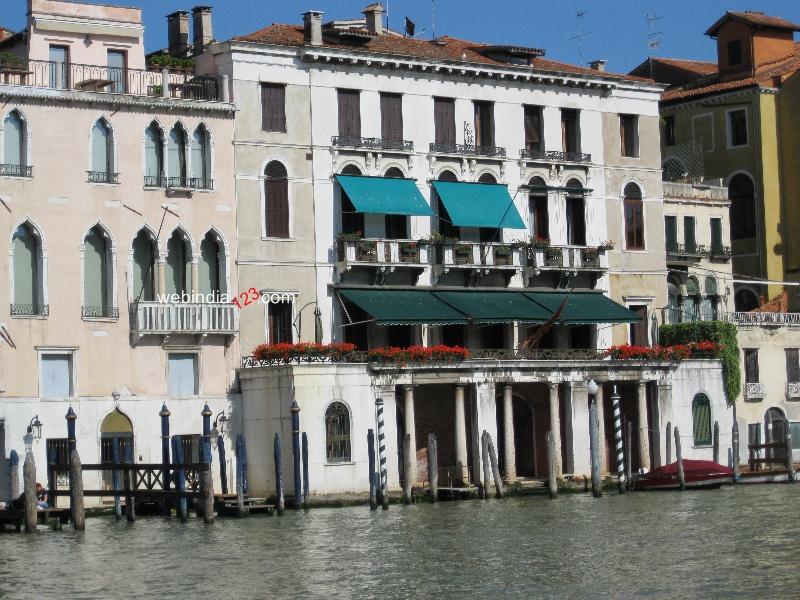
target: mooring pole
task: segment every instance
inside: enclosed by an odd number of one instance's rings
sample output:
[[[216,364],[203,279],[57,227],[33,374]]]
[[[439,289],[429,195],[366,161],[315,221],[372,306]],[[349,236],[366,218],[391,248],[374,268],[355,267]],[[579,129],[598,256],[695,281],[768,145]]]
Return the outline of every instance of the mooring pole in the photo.
[[[294,487],[294,508],[300,511],[302,504],[302,477],[301,464],[302,460],[300,438],[300,412],[301,410],[295,399],[292,404],[291,408],[292,436],[293,465]]]
[[[67,424],[68,453],[71,454],[72,450],[76,449],[76,432],[75,421],[77,416],[70,404],[65,417]]]
[[[221,434],[217,436],[217,447],[218,453],[221,488],[222,494],[228,494],[227,467],[225,446],[223,437]]]
[[[176,512],[182,522],[186,522],[188,517],[187,510],[187,500],[184,495],[185,485],[184,458],[181,436],[173,436],[171,441],[174,473],[175,477],[175,487],[177,494]]]
[[[546,434],[547,456],[548,474],[548,487],[551,500],[557,497],[556,466],[556,461],[555,457],[556,451],[554,439],[552,431],[548,431]]]
[[[162,452],[163,488],[166,493],[170,488],[170,435],[169,418],[171,414],[164,402],[162,408],[159,414],[161,421],[161,440]],[[171,510],[168,495],[163,495],[162,511],[165,516],[169,515]]]
[[[284,493],[282,475],[282,466],[281,462],[282,458],[280,439],[280,435],[276,431],[274,438],[274,465],[275,473],[276,495],[276,502],[277,512],[279,516],[283,516],[284,512]]]
[[[428,475],[431,493],[431,498],[432,502],[438,502],[438,458],[437,439],[434,433],[429,433],[428,438]]]
[[[632,422],[627,419],[626,426],[626,438],[625,442],[626,454],[626,484],[628,491],[632,489],[632,438]]]
[[[50,504],[53,508],[57,507],[57,497],[55,494],[57,482],[57,474],[55,470],[55,466],[57,459],[56,447],[51,447],[47,454],[47,470],[48,492],[48,499],[50,500]]]
[[[487,431],[486,435],[487,441],[487,447],[491,469],[493,479],[495,486],[496,494],[496,498],[502,499],[504,496],[503,484],[499,469],[499,465],[495,447],[491,435]]]
[[[733,479],[734,483],[739,480],[740,470],[739,441],[739,431],[737,422],[735,418],[732,427],[732,437],[733,471],[734,469]]]
[[[685,488],[685,478],[684,467],[682,457],[681,439],[678,426],[674,430],[675,448],[678,472],[679,487],[682,492]]]
[[[403,444],[404,471],[403,490],[403,501],[407,504],[411,504],[413,500],[413,493],[411,477],[411,461],[416,459],[412,457],[411,448],[411,437],[409,433],[406,433],[404,437]]]
[[[126,520],[131,523],[135,521],[135,473],[134,464],[133,449],[132,444],[125,447],[125,462],[126,466],[123,479],[125,489],[126,503]]]
[[[303,503],[306,509],[308,507],[309,484],[308,457],[308,441],[307,432],[302,432],[302,451],[303,473]]]
[[[795,475],[792,451],[792,432],[790,423],[787,418],[785,425],[785,464],[787,471],[787,482],[795,482]]]
[[[613,392],[611,397],[614,422],[614,430],[616,454],[616,463],[618,478],[618,488],[620,493],[625,493],[625,456],[623,446],[623,436],[620,403],[620,397],[617,391],[616,385],[613,385]]]
[[[69,475],[70,473],[70,511],[74,530],[85,531],[85,522],[84,503],[82,473],[82,468],[78,452],[77,450],[73,450],[70,454]]]
[[[113,466],[112,475],[112,484],[114,491],[115,518],[120,521],[122,515],[121,506],[121,475],[119,467],[120,463],[119,438],[115,437],[111,439],[112,461]],[[168,471],[164,472],[165,488],[169,477]],[[165,506],[167,506],[167,501],[165,497]]]
[[[378,397],[375,402],[376,406],[377,433],[378,439],[378,453],[379,473],[378,494],[383,510],[388,510],[389,506],[388,495],[387,470],[384,412],[384,401],[382,397]]]
[[[376,488],[375,455],[375,442],[374,431],[370,428],[367,435],[368,450],[369,502],[370,510],[377,510]]]
[[[211,439],[211,420],[212,412],[206,402],[201,412],[202,420],[202,434],[204,442],[210,445]]]
[[[9,455],[9,480],[10,500],[16,500],[19,496],[19,457],[17,451],[12,449]]]
[[[36,531],[37,523],[37,507],[36,484],[36,470],[34,458],[31,451],[27,451],[23,466],[23,479],[25,518],[25,531],[29,533]]]
[[[491,468],[489,464],[489,460],[487,436],[487,432],[484,430],[481,434],[480,442],[481,446],[481,459],[480,463],[482,466],[482,472],[480,497],[484,499],[489,499],[489,494],[490,474]]]
[[[600,462],[598,410],[596,402],[593,400],[589,408],[590,451],[591,461],[591,476],[592,492],[594,497],[600,497],[602,494],[602,488],[600,478]]]
[[[671,464],[672,460],[672,445],[673,441],[672,427],[671,422],[668,422],[666,426],[666,436],[665,440],[666,448],[666,460],[665,464],[667,465]]]
[[[204,522],[206,524],[213,522],[214,495],[213,484],[213,477],[211,467],[211,448],[209,442],[203,442],[201,448],[201,461],[205,467],[200,473],[200,505]]]
[[[712,439],[713,447],[713,462],[719,464],[720,441],[719,436],[720,434],[718,421],[715,421],[713,425],[713,435]]]

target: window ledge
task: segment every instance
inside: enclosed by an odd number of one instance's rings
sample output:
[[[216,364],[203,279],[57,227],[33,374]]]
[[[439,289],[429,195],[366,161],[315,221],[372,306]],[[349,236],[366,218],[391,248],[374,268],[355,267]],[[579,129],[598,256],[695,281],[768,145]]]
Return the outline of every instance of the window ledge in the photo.
[[[116,187],[121,185],[121,182],[112,183],[108,182],[99,182],[87,181],[90,185],[104,187]]]
[[[119,321],[119,318],[107,317],[89,317],[83,316],[85,317],[81,317],[82,321],[91,322],[100,322],[115,323]]]
[[[34,176],[27,177],[27,176],[5,175],[0,175],[3,179],[22,180],[32,180]]]
[[[323,464],[324,466],[329,467],[345,466],[350,465],[356,465],[355,461],[330,462],[329,462],[324,462]]]
[[[263,237],[262,235],[261,239],[262,241],[279,242],[291,242],[296,241],[294,237],[283,238],[281,237]]]
[[[47,320],[48,316],[44,315],[24,315],[16,314],[11,316],[12,319],[16,319],[37,320]]]
[[[693,450],[694,449],[713,449],[713,444],[701,444],[699,445],[692,445]]]
[[[40,400],[44,402],[61,402],[72,401],[78,396],[72,395],[74,396],[52,397],[40,397]]]
[[[622,251],[623,253],[642,254],[649,252],[649,250],[645,249],[623,249]]]

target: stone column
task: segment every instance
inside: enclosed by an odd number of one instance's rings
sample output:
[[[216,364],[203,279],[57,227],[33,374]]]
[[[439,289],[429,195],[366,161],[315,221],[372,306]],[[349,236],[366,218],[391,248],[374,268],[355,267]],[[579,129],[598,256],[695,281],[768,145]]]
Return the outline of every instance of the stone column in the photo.
[[[503,386],[503,407],[504,429],[504,437],[503,444],[505,464],[505,478],[509,481],[516,479],[516,468],[515,445],[514,441],[515,437],[513,415],[513,390],[512,385],[508,384]]]
[[[157,262],[157,272],[155,280],[156,292],[158,294],[166,294],[166,254],[159,255]]]
[[[195,256],[192,260],[191,265],[191,277],[190,288],[193,295],[199,293],[199,256]]]
[[[464,483],[468,483],[468,464],[467,441],[466,422],[465,399],[465,386],[459,383],[455,388],[455,435],[456,467],[455,478]]]
[[[608,466],[605,425],[604,404],[604,394],[602,384],[598,382],[598,390],[595,396],[599,426],[598,437],[600,464],[600,469],[601,475],[609,471]]]
[[[571,420],[569,430],[571,430],[571,443],[567,446],[571,449],[572,457],[572,472],[576,475],[589,475],[591,471],[590,446],[589,439],[589,404],[587,387],[585,381],[570,382],[570,404],[571,410],[567,418]]]
[[[410,435],[411,467],[410,472],[405,474],[407,479],[411,481],[413,486],[417,484],[417,463],[416,454],[417,450],[416,443],[415,417],[414,408],[414,397],[413,386],[409,385],[403,387],[404,407],[404,415],[405,433]]]
[[[556,382],[549,382],[549,397],[550,419],[550,430],[553,435],[555,450],[555,469],[556,477],[560,478],[562,475],[561,436],[560,416],[559,406],[559,384]]]
[[[671,422],[674,426],[676,422],[673,415],[672,398],[672,385],[670,380],[666,379],[660,379],[657,385],[657,396],[658,402],[660,437],[659,435],[660,446],[659,450],[661,458],[661,463],[665,465],[666,457],[666,423]],[[674,447],[674,442],[670,439],[670,444]],[[674,459],[674,449],[672,458]]]
[[[647,381],[639,381],[638,386],[638,419],[639,441],[639,459],[640,467],[646,470],[650,470],[649,435],[649,426],[647,410]]]

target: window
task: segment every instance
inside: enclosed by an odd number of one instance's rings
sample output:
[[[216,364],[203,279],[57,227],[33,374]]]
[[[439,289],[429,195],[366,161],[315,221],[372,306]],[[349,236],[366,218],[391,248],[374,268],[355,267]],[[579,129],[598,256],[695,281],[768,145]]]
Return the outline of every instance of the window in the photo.
[[[786,373],[786,379],[787,383],[800,383],[800,351],[796,348],[787,348],[785,351]]]
[[[669,324],[673,324],[680,323],[682,320],[681,310],[680,289],[674,282],[668,282],[668,308],[667,319]]]
[[[744,349],[745,377],[745,383],[759,383],[759,370],[758,349]]]
[[[187,139],[186,132],[182,125],[178,124],[172,128],[169,135],[167,149],[167,187],[186,187],[187,183],[186,179],[187,175],[186,155]]]
[[[711,407],[709,397],[701,393],[694,396],[692,404],[693,428],[693,437],[695,446],[701,446],[710,445],[712,441]]]
[[[360,92],[356,90],[337,89],[338,101],[338,114],[339,136],[353,138],[361,138],[360,103]]]
[[[752,180],[746,175],[741,174],[734,176],[729,185],[729,196],[731,200],[730,217],[731,239],[736,240],[756,237],[756,212],[754,188]]]
[[[335,401],[330,404],[327,409],[325,414],[326,436],[326,459],[328,463],[350,462],[351,458],[350,427],[350,415],[347,406],[341,402]]]
[[[372,317],[356,305],[351,303],[343,302],[341,309],[341,319],[344,342],[354,344],[357,350],[365,350],[369,349],[369,345],[371,329],[371,323]]]
[[[667,252],[677,252],[677,217],[671,215],[669,216],[665,216],[665,234],[666,248]]]
[[[12,315],[34,315],[47,314],[43,311],[42,276],[42,258],[40,241],[33,227],[27,222],[18,226],[12,237],[13,255],[13,298]]]
[[[14,110],[8,114],[4,120],[4,149],[2,170],[1,172],[6,175],[19,176],[27,176],[27,171],[26,167],[27,161],[26,127],[25,123],[21,115],[18,111]]]
[[[262,114],[262,130],[266,132],[286,132],[285,91],[285,85],[267,83],[261,83],[261,90]]]
[[[356,211],[355,207],[347,195],[343,188],[339,186],[340,192],[342,233],[347,233],[363,235],[364,231],[364,214]],[[347,175],[362,175],[357,167],[353,165],[348,165],[342,170],[342,174]]]
[[[486,324],[479,327],[481,349],[492,350],[497,350],[506,348],[505,336],[506,330],[506,326],[503,324]]]
[[[152,235],[147,230],[143,229],[138,232],[133,242],[133,273],[132,278],[133,286],[132,293],[135,300],[148,301],[154,301],[155,259],[156,254],[155,241]]]
[[[697,249],[695,230],[695,218],[690,216],[684,216],[684,240],[685,252],[690,253],[695,253]]]
[[[74,396],[73,373],[73,354],[69,352],[47,353],[42,352],[40,356],[40,398],[55,398],[70,397]]]
[[[580,139],[578,119],[579,114],[577,110],[571,109],[561,109],[561,116],[562,142],[562,151],[569,153],[573,153],[580,152]]]
[[[714,277],[708,276],[705,280],[705,295],[703,301],[703,305],[702,318],[705,320],[718,320],[718,290],[717,283]]]
[[[446,325],[442,326],[441,331],[442,344],[453,347],[457,346],[462,347],[466,346],[465,339],[466,341],[466,330],[464,325],[459,325],[456,324],[452,325]]]
[[[50,88],[65,89],[69,87],[69,49],[65,46],[50,45],[49,50],[49,60],[50,82]]]
[[[456,141],[455,114],[455,106],[453,98],[434,98],[434,114],[435,136],[435,143],[443,145],[454,145]]]
[[[624,210],[625,228],[626,248],[630,250],[645,250],[642,191],[635,183],[628,183],[624,189]]]
[[[718,255],[722,253],[723,244],[722,241],[722,218],[710,218],[710,225],[711,255]]]
[[[288,188],[288,176],[285,166],[277,161],[272,161],[266,165],[265,174],[265,237],[280,238],[289,238],[289,211]]]
[[[380,99],[381,121],[381,136],[383,140],[397,142],[402,141],[403,137],[402,95],[398,94],[380,93]]]
[[[494,136],[494,103],[485,101],[476,101],[474,104],[474,117],[475,145],[478,146],[490,147],[495,145]]]
[[[126,52],[117,50],[107,50],[108,79],[113,82],[107,90],[114,93],[126,93]]]
[[[684,297],[683,318],[684,321],[691,322],[698,320],[699,316],[701,300],[699,285],[696,279],[691,276],[686,282],[686,296]]]
[[[167,355],[168,361],[168,392],[170,396],[191,396],[198,395],[199,391],[198,389],[199,383],[197,364],[198,355],[195,353],[170,353]]]
[[[740,312],[748,312],[759,307],[760,304],[758,296],[750,289],[740,289],[735,293],[734,302],[735,311]]]
[[[529,213],[530,233],[533,238],[549,239],[549,223],[547,187],[545,182],[542,178],[536,177],[529,182],[531,189],[529,197]]]
[[[543,150],[542,119],[542,111],[541,107],[535,106],[524,106],[524,122],[525,148],[529,155]]]
[[[162,180],[164,172],[163,163],[163,141],[162,130],[155,121],[145,131],[145,186],[157,187],[163,185]]]
[[[222,291],[220,267],[224,260],[224,255],[214,233],[208,231],[201,243],[201,253],[198,269],[198,274],[199,278],[198,287],[199,292],[205,296],[213,296],[215,302],[219,302]]]
[[[116,183],[116,177],[112,177],[114,170],[113,152],[112,133],[109,125],[105,119],[100,119],[94,123],[92,130],[91,161],[91,171],[89,174],[89,181],[97,183]]]
[[[409,217],[405,215],[399,215],[387,214],[385,217],[385,237],[388,239],[407,239],[410,237],[409,232]],[[391,167],[386,172],[384,176],[388,178],[403,178],[403,173],[397,167]],[[389,328],[390,331],[396,328]]]
[[[632,345],[645,346],[649,344],[648,326],[649,327],[647,305],[633,305],[628,308],[639,316],[640,320],[629,325],[629,343]]]
[[[742,48],[741,41],[737,40],[733,40],[728,42],[727,46],[728,64],[729,67],[733,67],[742,64]]]
[[[746,109],[731,110],[727,112],[727,123],[728,145],[730,147],[746,146],[748,142],[747,115]]]
[[[569,245],[584,246],[586,243],[585,200],[582,185],[578,180],[570,180],[566,185],[567,190],[566,205],[567,243]]]
[[[674,115],[669,115],[664,117],[664,141],[666,146],[673,146],[676,144],[675,133],[675,119]]]
[[[792,450],[800,450],[800,422],[791,422],[790,425],[792,437]]]
[[[68,438],[46,438],[46,444],[47,460],[48,464],[69,465],[69,442]]]
[[[111,248],[109,235],[97,224],[89,231],[84,239],[84,295],[82,311],[82,316],[105,318],[114,316],[111,305],[112,296],[111,267]]]
[[[192,255],[188,240],[180,230],[175,230],[167,242],[167,256],[165,266],[165,281],[166,287],[165,291],[167,295],[176,294],[180,296],[192,289],[189,283],[191,256]]]
[[[293,343],[293,337],[292,327],[293,321],[293,306],[291,302],[280,302],[267,304],[269,343],[273,344],[280,343]]]
[[[638,120],[638,116],[624,114],[619,116],[620,126],[621,156],[626,157],[639,157],[639,143]]]
[[[201,124],[195,130],[192,137],[191,154],[191,171],[190,176],[192,180],[190,186],[200,189],[211,189],[213,186],[211,177],[210,144],[210,134],[205,126]]]

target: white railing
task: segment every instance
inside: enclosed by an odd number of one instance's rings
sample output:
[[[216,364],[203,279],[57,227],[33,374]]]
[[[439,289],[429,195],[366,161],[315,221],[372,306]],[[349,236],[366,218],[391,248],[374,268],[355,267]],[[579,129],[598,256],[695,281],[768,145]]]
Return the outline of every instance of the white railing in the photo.
[[[720,180],[711,180],[701,183],[693,183],[675,182],[663,181],[663,192],[665,199],[672,197],[686,198],[704,200],[708,199],[715,200],[728,200],[728,189],[720,184]]]
[[[758,382],[747,382],[745,385],[745,398],[753,400],[759,399],[763,399],[766,397],[765,388],[765,384]]]
[[[396,265],[400,264],[415,265],[427,265],[429,261],[429,246],[414,240],[403,240],[371,239],[367,238],[355,240],[338,240],[337,247],[337,262],[348,264],[367,265],[375,264]]]
[[[755,326],[782,326],[786,325],[795,326],[800,326],[800,313],[751,312],[730,312],[723,315],[723,320],[744,326],[750,325]]]
[[[579,270],[604,271],[608,269],[608,259],[606,250],[593,247],[579,246],[551,246],[540,248],[531,247],[528,251],[527,265],[537,270]]]
[[[132,304],[132,330],[140,335],[147,334],[159,334],[164,335],[174,333],[203,334],[235,334],[238,330],[238,310],[230,303],[206,303],[202,304],[178,303],[139,302]]]
[[[786,384],[786,394],[788,399],[795,400],[800,400],[800,383],[796,382],[791,382]]]
[[[443,244],[437,248],[441,258],[439,263],[447,267],[490,267],[505,268],[522,267],[524,253],[521,248],[505,243],[463,242],[448,244]]]

